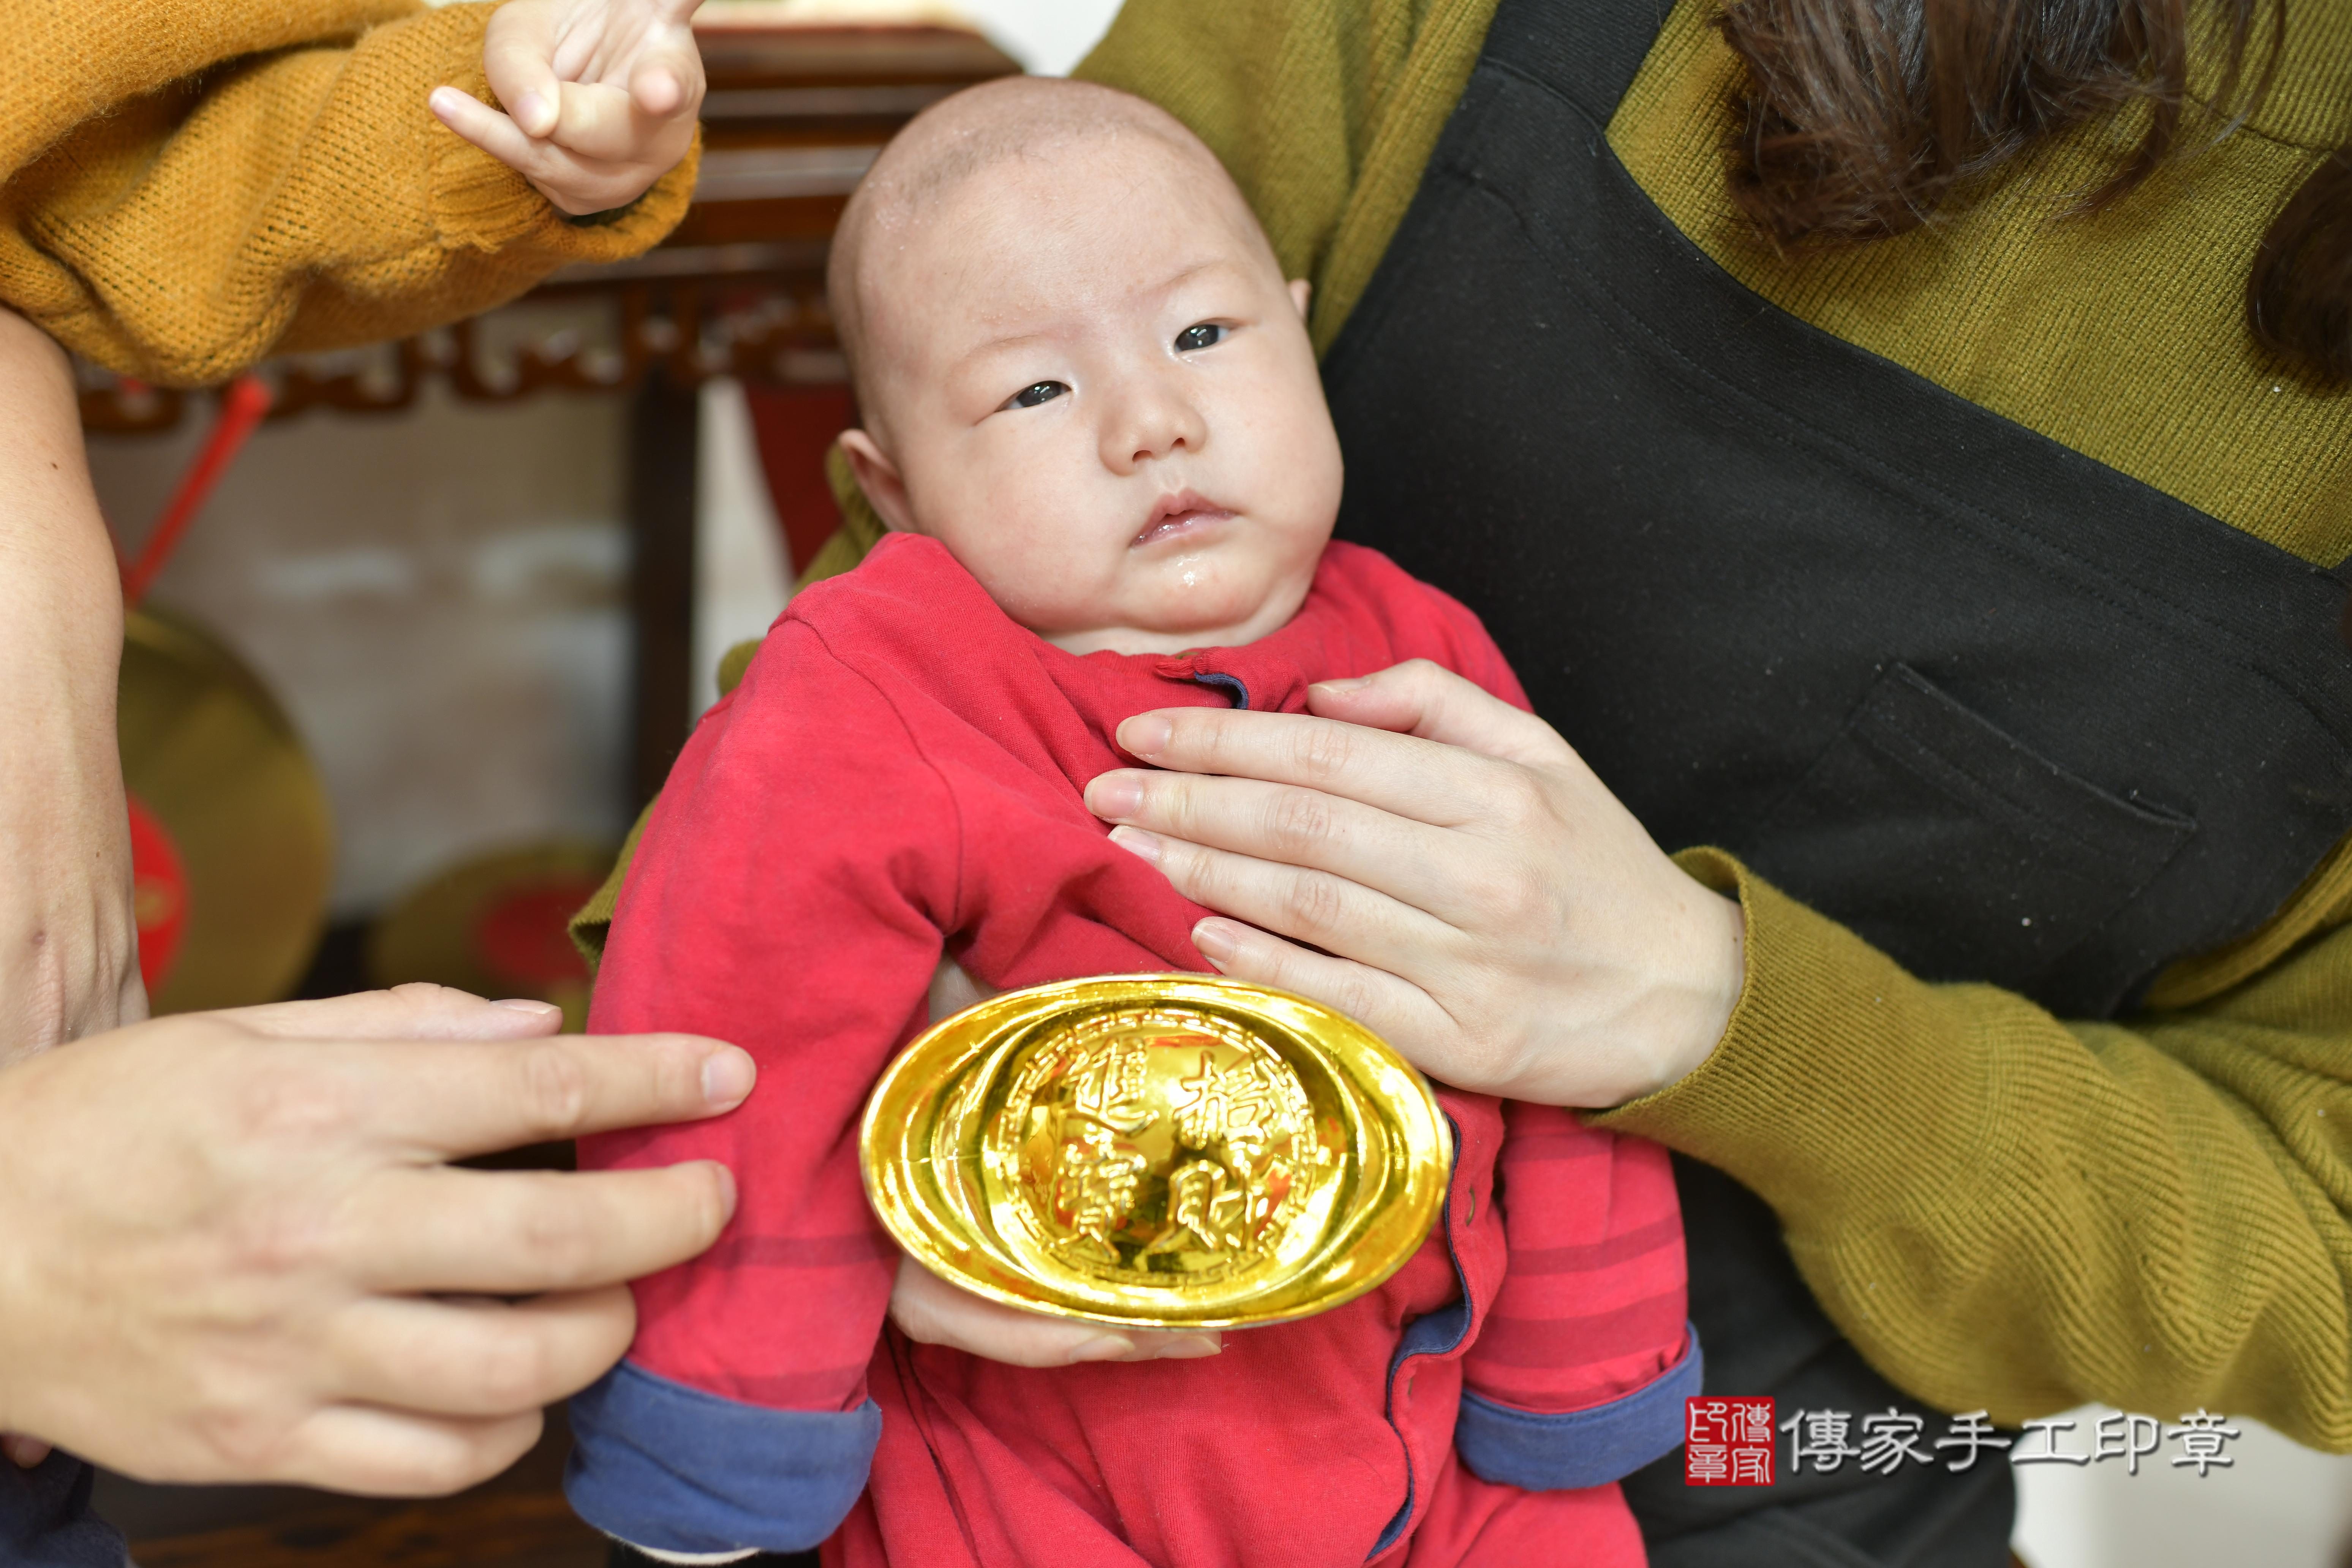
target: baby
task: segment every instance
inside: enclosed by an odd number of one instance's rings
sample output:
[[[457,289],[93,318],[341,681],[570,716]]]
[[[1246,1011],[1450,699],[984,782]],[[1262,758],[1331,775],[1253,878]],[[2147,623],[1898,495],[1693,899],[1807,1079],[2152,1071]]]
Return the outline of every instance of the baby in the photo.
[[[593,1003],[594,1030],[688,1029],[738,1041],[761,1060],[761,1089],[728,1118],[587,1141],[582,1163],[609,1168],[715,1157],[736,1171],[740,1206],[709,1254],[638,1285],[639,1332],[629,1360],[574,1402],[571,1500],[589,1521],[664,1561],[709,1563],[824,1543],[828,1564],[1104,1564],[1640,1563],[1643,1549],[1614,1481],[1680,1442],[1684,1394],[1698,1393],[1674,1187],[1663,1151],[1580,1126],[1568,1113],[1437,1088],[1458,1143],[1444,1224],[1385,1285],[1318,1317],[1193,1342],[1194,1357],[1021,1369],[912,1342],[885,1325],[898,1255],[866,1203],[856,1149],[859,1114],[880,1069],[929,1021],[935,973],[1007,989],[1082,975],[1207,968],[1188,934],[1203,914],[1085,809],[1087,782],[1133,761],[1112,738],[1126,717],[1179,704],[1303,711],[1308,684],[1427,658],[1524,707],[1519,685],[1471,613],[1368,550],[1331,541],[1342,468],[1304,321],[1307,284],[1287,282],[1246,204],[1211,153],[1166,113],[1097,86],[1022,79],[971,89],[925,112],[885,151],[842,219],[830,289],[866,423],[841,441],[890,533],[856,570],[797,595],[734,692],[705,718],[673,772],[623,891]]]

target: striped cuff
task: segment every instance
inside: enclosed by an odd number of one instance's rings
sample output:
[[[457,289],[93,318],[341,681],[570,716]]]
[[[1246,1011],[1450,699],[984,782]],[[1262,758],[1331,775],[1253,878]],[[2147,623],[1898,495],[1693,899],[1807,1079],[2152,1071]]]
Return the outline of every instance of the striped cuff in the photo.
[[[747,1550],[785,1552],[811,1549],[831,1534],[862,1493],[881,1428],[880,1410],[871,1400],[849,1412],[777,1410],[730,1400],[657,1376],[625,1362],[571,1401],[570,1418],[574,1445],[564,1476],[565,1493],[575,1511],[598,1531],[656,1556],[672,1561],[721,1561]]]
[[[1531,1490],[1577,1489],[1615,1481],[1676,1448],[1685,1439],[1685,1401],[1702,1393],[1703,1358],[1694,1326],[1680,1359],[1649,1384],[1608,1402],[1567,1413],[1530,1412],[1496,1402],[1465,1388],[1462,1394],[1454,1446],[1465,1464],[1483,1479]]]

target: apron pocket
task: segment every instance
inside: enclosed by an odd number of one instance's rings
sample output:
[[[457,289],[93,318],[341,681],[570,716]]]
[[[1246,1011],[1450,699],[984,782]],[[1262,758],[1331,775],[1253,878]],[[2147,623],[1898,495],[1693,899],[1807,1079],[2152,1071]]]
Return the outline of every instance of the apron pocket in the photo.
[[[1764,819],[1740,854],[1755,872],[1852,929],[1923,979],[1982,981],[2026,992],[2147,885],[2197,831],[2194,819],[2158,805],[2117,796],[2047,760],[1900,662],[1887,667],[1838,737]]]

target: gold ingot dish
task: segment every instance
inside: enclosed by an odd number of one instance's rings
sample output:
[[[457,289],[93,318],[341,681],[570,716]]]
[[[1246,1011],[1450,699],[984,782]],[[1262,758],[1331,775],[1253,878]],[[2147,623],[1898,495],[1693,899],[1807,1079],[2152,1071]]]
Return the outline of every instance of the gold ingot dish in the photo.
[[[1220,1328],[1297,1319],[1332,1308],[1379,1285],[1419,1248],[1437,1218],[1451,1169],[1451,1135],[1426,1082],[1376,1034],[1326,1006],[1284,992],[1213,976],[1163,974],[1076,980],[997,994],[931,1027],[893,1062],[870,1097],[861,1131],[861,1158],[870,1201],[900,1247],[939,1275],[985,1298],[1057,1317],[1130,1326]]]

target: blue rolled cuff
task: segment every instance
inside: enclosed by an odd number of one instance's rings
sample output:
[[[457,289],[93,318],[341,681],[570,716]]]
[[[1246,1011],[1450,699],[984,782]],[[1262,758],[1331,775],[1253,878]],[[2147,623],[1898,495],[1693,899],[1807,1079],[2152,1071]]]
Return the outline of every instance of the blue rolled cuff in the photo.
[[[1684,1441],[1685,1400],[1703,1393],[1703,1358],[1694,1326],[1681,1358],[1648,1384],[1603,1404],[1568,1413],[1536,1413],[1503,1405],[1464,1389],[1455,1432],[1455,1447],[1465,1466],[1485,1480],[1536,1490],[1583,1489],[1620,1479],[1675,1448]]]
[[[128,1560],[122,1536],[90,1513],[93,1472],[89,1465],[64,1452],[52,1452],[41,1465],[26,1470],[0,1458],[0,1562],[11,1568],[123,1568]]]
[[[881,1429],[881,1414],[873,1400],[848,1413],[776,1410],[730,1400],[660,1377],[625,1362],[569,1403],[573,1446],[563,1486],[572,1506],[591,1526],[633,1545],[681,1553],[716,1553],[749,1548],[785,1553],[813,1548],[831,1534],[862,1494]]]

